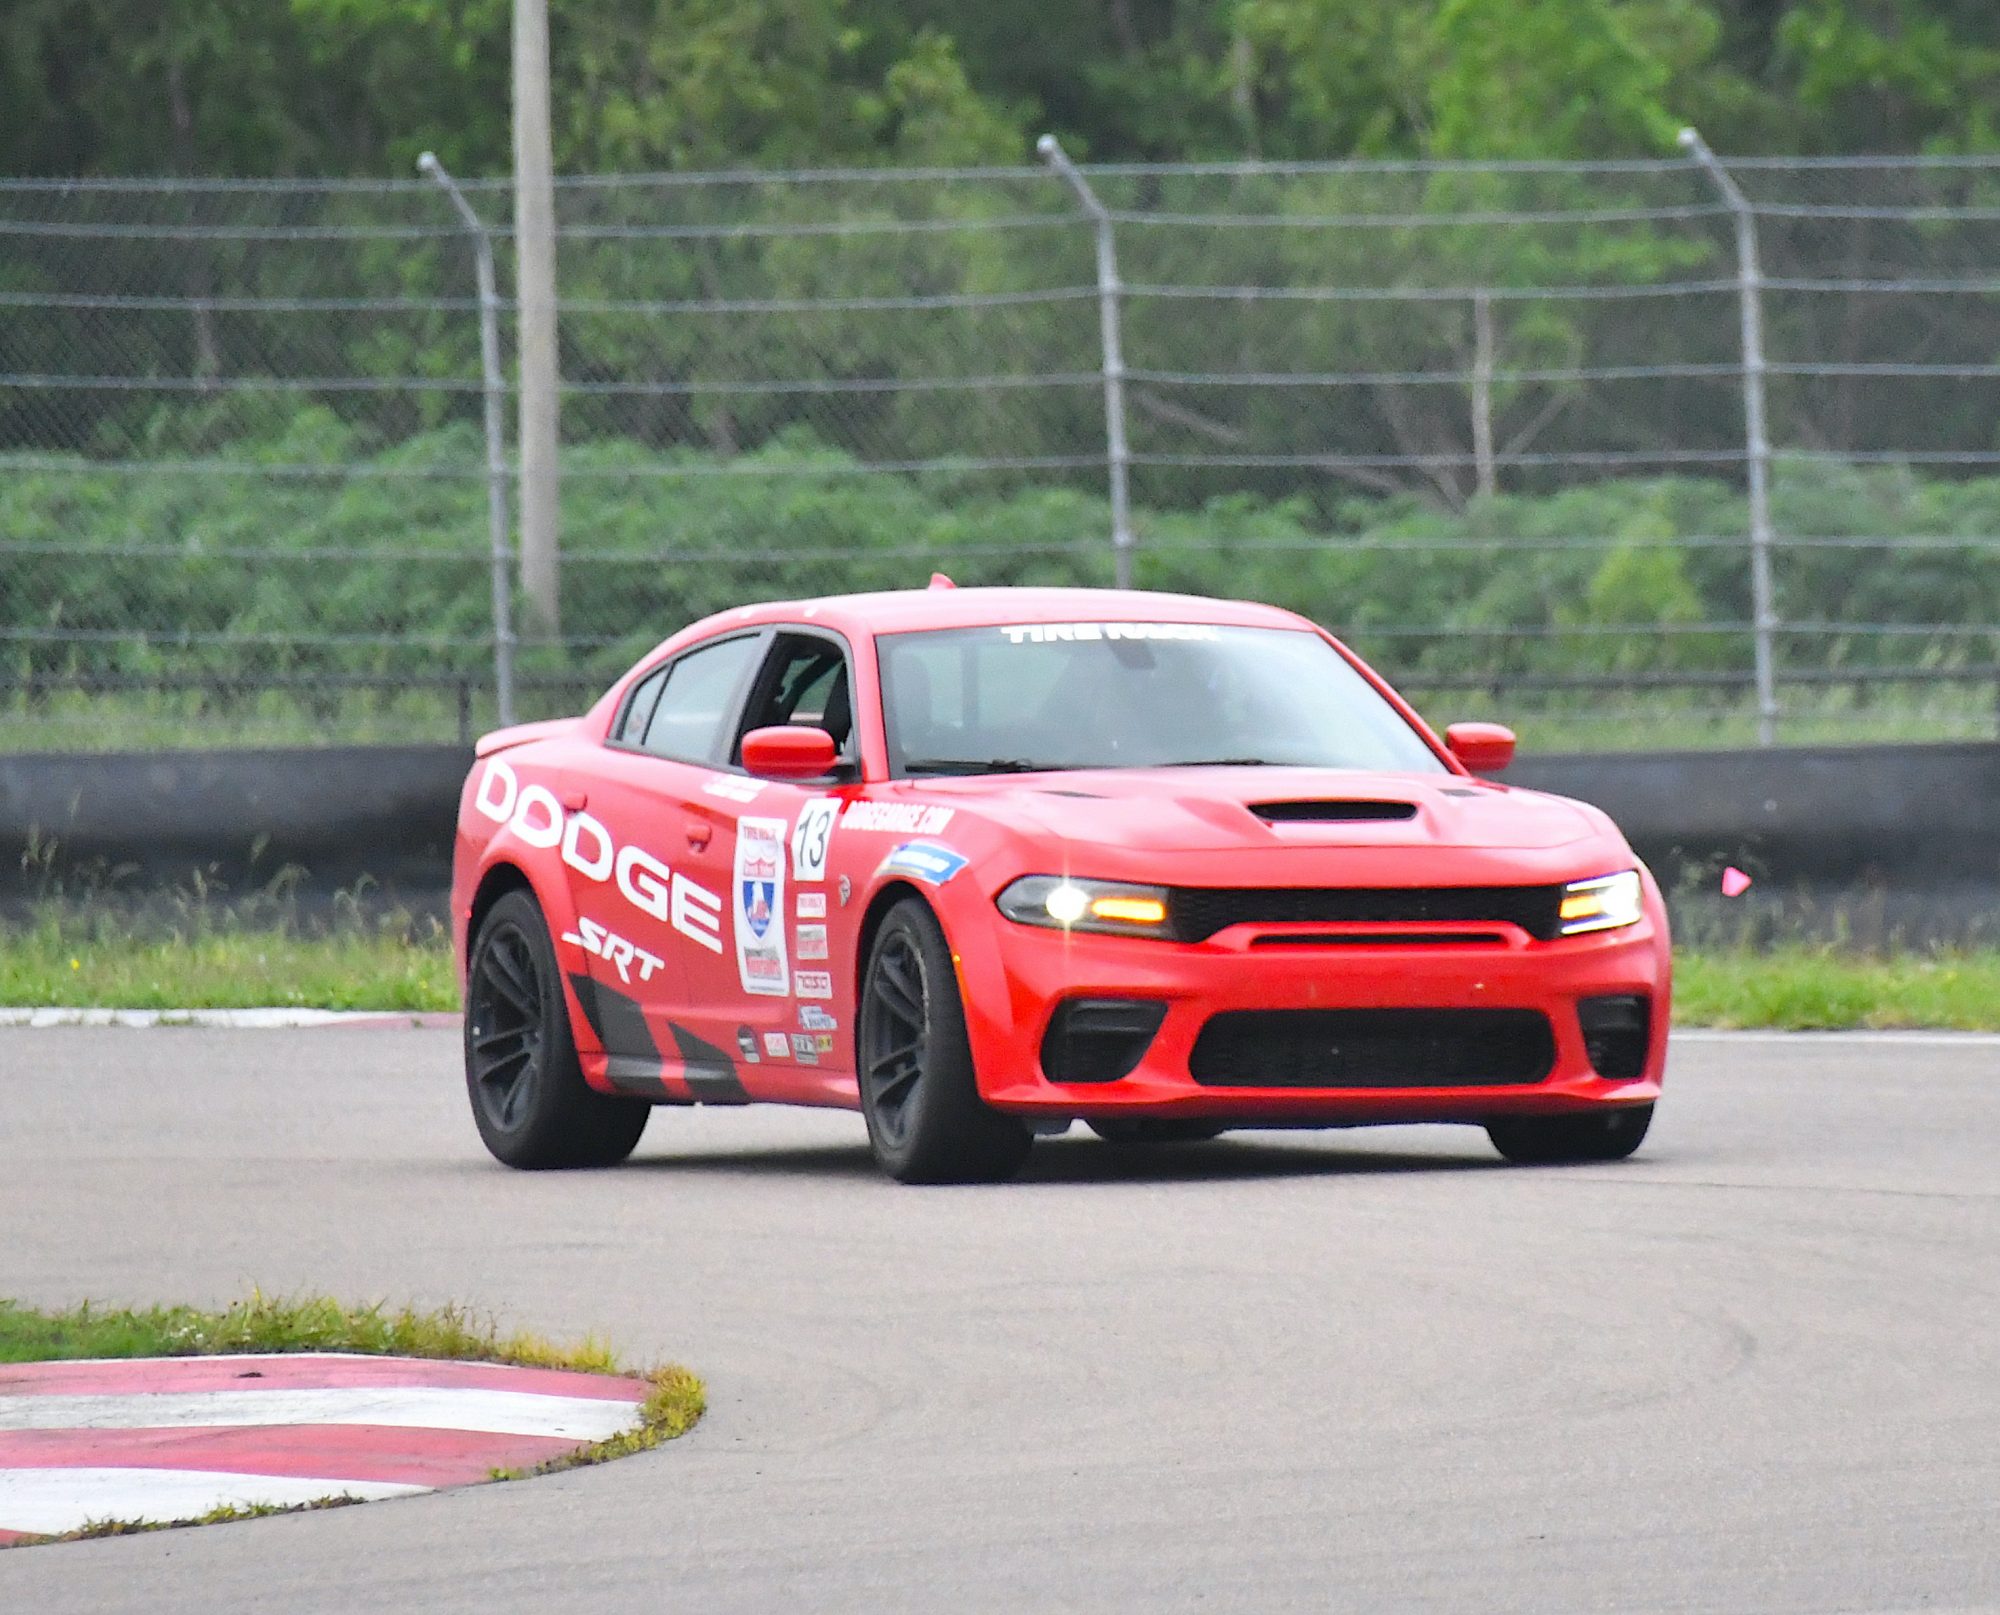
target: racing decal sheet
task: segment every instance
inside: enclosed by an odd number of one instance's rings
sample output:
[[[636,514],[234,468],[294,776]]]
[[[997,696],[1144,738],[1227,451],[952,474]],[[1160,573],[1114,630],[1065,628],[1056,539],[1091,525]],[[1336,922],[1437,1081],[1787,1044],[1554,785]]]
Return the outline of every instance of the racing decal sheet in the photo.
[[[787,836],[790,826],[783,820],[747,817],[739,821],[733,874],[734,932],[741,987],[748,993],[781,997],[789,994],[789,968],[786,945],[785,870]]]

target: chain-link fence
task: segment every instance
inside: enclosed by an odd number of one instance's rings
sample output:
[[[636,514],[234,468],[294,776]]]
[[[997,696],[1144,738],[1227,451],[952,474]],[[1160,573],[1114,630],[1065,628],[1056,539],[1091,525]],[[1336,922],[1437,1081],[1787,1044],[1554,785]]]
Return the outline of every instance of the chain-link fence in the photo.
[[[1503,716],[1538,745],[1730,744],[1758,733],[1742,277],[1735,214],[1693,160],[1594,164],[1103,167],[1085,170],[1115,257],[1135,583],[1283,602],[1342,632],[1438,718]],[[453,737],[492,721],[494,667],[478,324],[470,238],[439,188],[407,184],[0,182],[0,749]],[[558,185],[562,401],[561,635],[522,640],[518,702],[526,715],[575,709],[641,649],[706,610],[747,600],[920,583],[937,567],[964,583],[1114,580],[1098,233],[1074,190],[1048,169],[582,178]],[[1991,736],[2000,702],[2000,161],[1729,162],[1751,208],[1769,409],[1771,586],[1763,625],[1781,740]],[[506,186],[464,187],[497,240],[504,340],[511,326]]]

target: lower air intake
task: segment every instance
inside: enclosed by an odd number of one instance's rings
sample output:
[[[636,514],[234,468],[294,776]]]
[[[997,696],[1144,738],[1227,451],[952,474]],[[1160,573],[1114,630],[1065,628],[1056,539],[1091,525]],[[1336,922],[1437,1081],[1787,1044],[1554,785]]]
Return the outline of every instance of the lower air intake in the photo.
[[[1580,999],[1577,1010],[1588,1059],[1599,1076],[1609,1080],[1628,1081],[1642,1077],[1650,1041],[1651,1001],[1646,995],[1608,995]]]
[[[1288,1010],[1224,1012],[1211,1018],[1203,1028],[1189,1060],[1193,1080],[1206,1086],[1353,1089],[1523,1085],[1546,1080],[1555,1063],[1555,1041],[1547,1016],[1532,1010]]]
[[[1119,1081],[1137,1068],[1164,1019],[1166,1005],[1157,1001],[1077,998],[1063,1001],[1057,1008],[1043,1041],[1041,1055],[1044,1072],[1051,1081],[1070,1083],[1105,1083]]]

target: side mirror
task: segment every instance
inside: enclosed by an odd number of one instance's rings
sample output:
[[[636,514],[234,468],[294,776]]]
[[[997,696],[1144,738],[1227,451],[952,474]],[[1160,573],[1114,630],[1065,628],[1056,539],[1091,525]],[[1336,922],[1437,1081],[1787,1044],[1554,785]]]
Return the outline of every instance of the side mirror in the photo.
[[[1477,774],[1497,773],[1506,769],[1513,759],[1516,748],[1516,735],[1504,725],[1482,722],[1464,722],[1449,726],[1445,736],[1448,749],[1470,771]]]
[[[777,780],[812,779],[830,774],[837,765],[837,751],[830,733],[817,727],[772,726],[753,730],[744,736],[741,751],[743,768],[756,777]]]

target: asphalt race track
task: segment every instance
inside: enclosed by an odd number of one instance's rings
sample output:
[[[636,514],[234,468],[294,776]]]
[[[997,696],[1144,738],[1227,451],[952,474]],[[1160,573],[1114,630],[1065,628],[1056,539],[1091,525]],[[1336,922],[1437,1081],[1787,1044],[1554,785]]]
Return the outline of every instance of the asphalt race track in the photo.
[[[901,1189],[874,1174],[856,1117],[777,1110],[661,1112],[630,1167],[591,1175],[514,1175],[486,1159],[467,1115],[450,1031],[225,1031],[0,1030],[0,1291],[34,1303],[233,1299],[249,1288],[476,1304],[544,1333],[601,1332],[634,1357],[674,1356],[708,1378],[712,1411],[693,1435],[652,1454],[558,1477],[241,1524],[0,1553],[0,1610],[591,1611],[1348,1609],[1829,1611],[2000,1609],[2000,1039],[1690,1038],[1680,1041],[1654,1136],[1631,1164],[1562,1170],[1506,1168],[1473,1130],[1257,1135],[1142,1155],[1074,1137],[1042,1144],[1024,1182],[996,1189]]]

